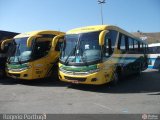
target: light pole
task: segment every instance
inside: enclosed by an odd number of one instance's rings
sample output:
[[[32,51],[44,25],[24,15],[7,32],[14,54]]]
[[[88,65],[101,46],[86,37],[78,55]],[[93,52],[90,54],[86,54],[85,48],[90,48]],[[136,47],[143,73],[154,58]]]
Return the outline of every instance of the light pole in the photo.
[[[101,6],[101,16],[102,26],[103,24],[103,13],[102,6],[105,2],[105,0],[97,0],[98,4],[102,5]]]

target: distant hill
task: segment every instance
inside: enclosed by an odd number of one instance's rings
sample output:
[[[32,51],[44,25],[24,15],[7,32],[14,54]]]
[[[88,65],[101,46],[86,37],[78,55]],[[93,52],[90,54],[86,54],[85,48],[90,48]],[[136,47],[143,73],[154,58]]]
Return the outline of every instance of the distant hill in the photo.
[[[149,43],[160,43],[160,32],[148,33],[143,33],[139,31],[131,34],[135,35],[135,36],[143,39],[147,39],[145,40]]]

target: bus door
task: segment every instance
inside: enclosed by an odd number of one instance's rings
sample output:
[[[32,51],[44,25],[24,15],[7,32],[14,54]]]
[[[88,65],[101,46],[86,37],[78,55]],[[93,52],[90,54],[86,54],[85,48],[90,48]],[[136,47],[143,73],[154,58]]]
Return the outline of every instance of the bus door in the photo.
[[[54,37],[52,41],[51,46],[50,54],[49,55],[50,59],[48,63],[48,70],[46,74],[46,76],[49,76],[54,75],[52,76],[59,74],[57,73],[58,71],[58,64],[60,52],[62,42],[63,44],[64,39],[64,35],[59,35],[55,37]]]
[[[48,65],[50,61],[53,58],[50,58],[50,53],[49,55],[51,47],[51,42],[52,38],[39,37],[41,38],[36,38],[33,43],[32,48],[33,48],[33,52],[32,56],[33,62],[31,62],[32,66],[33,66],[33,70],[32,73],[34,78],[41,78],[45,77],[47,70],[48,72],[48,67],[49,67]]]

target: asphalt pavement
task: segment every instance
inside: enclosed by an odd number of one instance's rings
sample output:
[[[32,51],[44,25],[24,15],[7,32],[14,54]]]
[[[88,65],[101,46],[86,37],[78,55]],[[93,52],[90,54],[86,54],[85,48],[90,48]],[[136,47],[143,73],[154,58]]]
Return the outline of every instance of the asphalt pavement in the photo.
[[[127,77],[122,80],[115,86],[108,84],[100,86],[84,85],[74,85],[67,83],[62,82],[56,79],[57,78],[39,80],[33,81],[28,81],[16,80],[9,78],[0,78],[0,113],[34,113],[67,114],[126,114],[140,114],[149,113],[160,114],[160,72],[156,70],[147,70],[143,72],[140,77],[135,75]]]

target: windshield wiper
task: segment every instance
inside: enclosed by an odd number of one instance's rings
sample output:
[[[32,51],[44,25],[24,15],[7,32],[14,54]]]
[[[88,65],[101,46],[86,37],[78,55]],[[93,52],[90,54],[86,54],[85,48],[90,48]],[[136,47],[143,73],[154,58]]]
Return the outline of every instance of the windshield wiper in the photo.
[[[81,45],[80,42],[81,41],[80,36],[82,35],[80,35],[77,42],[76,50],[80,51],[78,53],[76,52],[75,58],[77,58],[77,56],[80,56],[82,61],[86,66],[87,64],[86,60],[83,59],[83,52],[84,52],[82,48],[79,46]],[[81,50],[81,55],[80,53]]]
[[[19,55],[20,56],[17,56],[18,63],[21,64],[20,55],[20,51],[19,46],[20,48],[20,42],[17,47],[17,51]]]
[[[64,63],[67,64],[69,57],[76,51],[75,55],[75,59],[77,59],[77,57],[81,57],[80,60],[81,58],[82,62],[86,64],[87,65],[86,59],[85,61],[83,58],[83,51],[80,47],[80,36],[77,41],[77,43],[71,51],[67,57]],[[81,50],[81,55],[80,53]],[[77,52],[78,51],[80,52]]]
[[[75,46],[74,47],[71,51],[67,57],[65,61],[65,64],[67,64],[69,58],[72,54],[74,52],[77,50],[78,50],[79,44],[78,46],[80,39],[79,38],[81,37],[79,37],[77,41],[76,42]],[[77,53],[75,53],[75,60],[77,56]]]
[[[71,51],[67,57],[65,61],[65,64],[67,64],[69,57],[73,54],[71,53],[75,52],[76,48],[76,44],[73,49]]]

